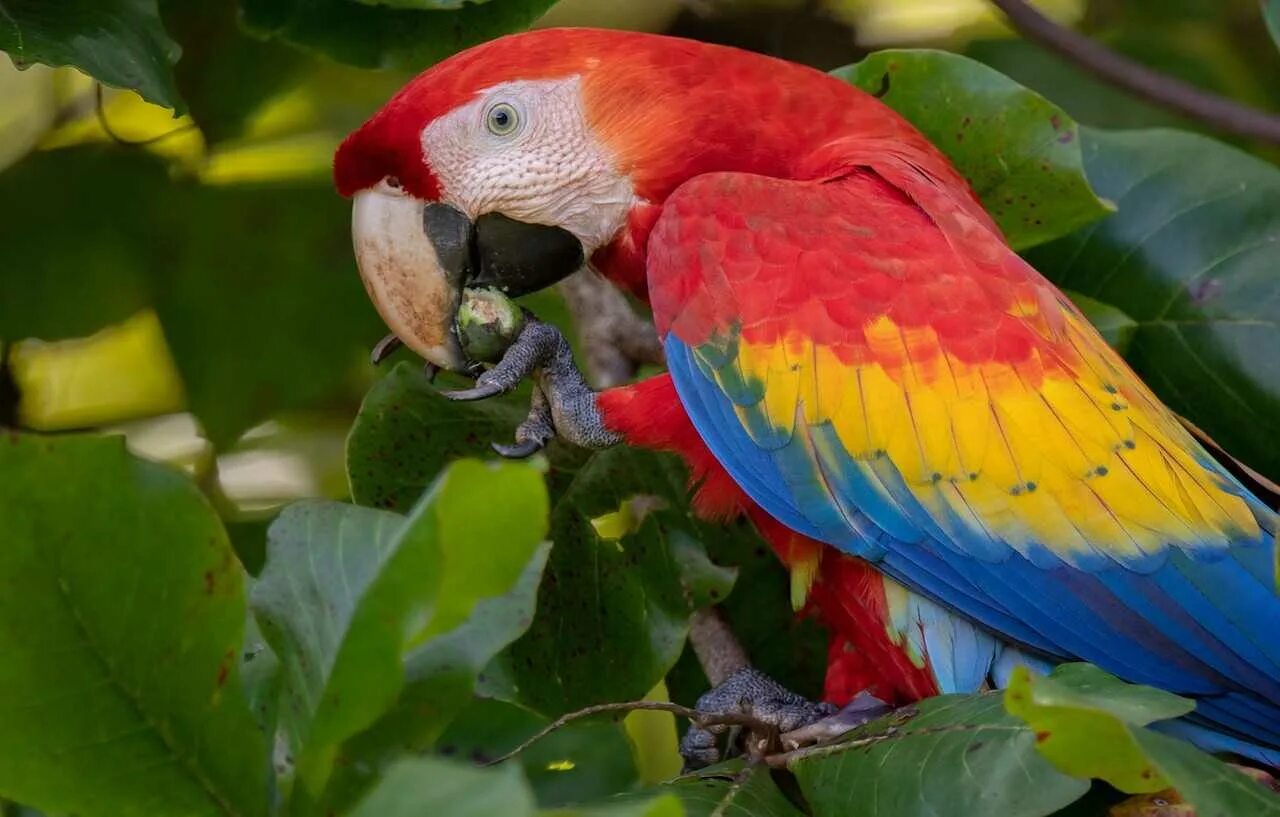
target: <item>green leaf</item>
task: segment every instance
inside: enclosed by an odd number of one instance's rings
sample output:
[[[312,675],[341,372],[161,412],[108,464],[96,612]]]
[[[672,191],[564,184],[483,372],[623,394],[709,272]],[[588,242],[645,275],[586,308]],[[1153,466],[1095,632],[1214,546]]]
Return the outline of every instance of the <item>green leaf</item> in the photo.
[[[211,815],[262,815],[267,811],[266,749],[241,690],[238,658],[244,620],[243,575],[214,512],[192,483],[175,471],[129,457],[120,437],[23,437],[12,432],[0,441],[0,516],[4,521],[4,547],[0,548],[0,781],[0,794],[53,812],[124,817],[164,814]]]
[[[185,385],[190,406],[214,444],[224,448],[250,427],[277,412],[332,402],[347,390],[351,370],[365,357],[370,340],[384,331],[359,281],[350,246],[350,207],[325,183],[219,187],[173,184],[156,201],[152,236],[163,236],[167,253],[152,253],[147,267],[154,303]]]
[[[686,600],[693,610],[715,605],[729,596],[738,574],[738,568],[718,565],[709,558],[705,547],[684,531],[673,530],[669,538],[672,555],[676,563]]]
[[[42,63],[53,66],[73,66],[106,84],[119,88],[135,90],[148,101],[183,112],[183,104],[173,79],[172,68],[180,53],[179,47],[166,33],[160,21],[156,0],[64,0],[54,3],[43,0],[0,0],[0,50],[8,52],[16,64]]]
[[[166,182],[164,167],[143,153],[95,149],[37,152],[0,174],[0,246],[4,246],[5,262],[0,268],[0,335],[11,341],[34,337],[50,341],[91,334],[107,324],[122,321],[148,304],[149,293],[144,273],[148,260],[150,234],[146,229],[146,219],[104,218],[104,191],[133,191],[134,205],[144,209]]]
[[[680,799],[673,795],[668,794],[646,799],[629,799],[615,798],[604,804],[574,808],[556,809],[539,812],[542,817],[686,817],[687,813]]]
[[[1034,706],[1083,708],[1094,710],[1129,724],[1145,726],[1157,721],[1173,719],[1187,714],[1195,709],[1194,701],[1169,692],[1148,686],[1127,683],[1088,663],[1069,663],[1056,666],[1049,676],[1033,676],[1028,672],[1017,671],[1014,676],[1019,685],[1028,684],[1032,691],[1031,702]],[[1006,707],[1012,696],[1006,695]],[[1008,688],[1015,687],[1012,681]]]
[[[683,471],[663,455],[621,447],[597,453],[576,474],[555,502],[552,514],[553,548],[549,572],[555,581],[545,583],[539,594],[537,614],[529,630],[505,655],[507,675],[515,682],[518,700],[545,714],[557,714],[599,702],[643,697],[678,659],[688,630],[688,617],[693,608],[685,598],[680,571],[674,559],[671,540],[678,525],[691,522],[671,512],[650,514],[637,533],[616,541],[601,540],[588,520],[634,493],[658,492],[676,498],[685,491]]]
[[[1168,786],[1137,743],[1133,727],[1182,716],[1194,709],[1194,702],[1150,687],[1129,685],[1090,665],[1072,664],[1056,669],[1050,677],[1035,675],[1025,667],[1015,668],[1005,693],[1005,709],[1028,723],[1036,734],[1037,749],[1061,770],[1076,777],[1103,779],[1124,792],[1153,792]]]
[[[522,766],[539,804],[544,807],[603,800],[618,792],[633,789],[637,781],[637,772],[628,739],[619,721],[594,719],[569,724],[530,746],[510,762]],[[504,755],[545,726],[550,721],[523,708],[502,701],[479,699],[466,708],[447,728],[436,744],[435,751],[441,755],[483,763]]]
[[[388,769],[377,786],[350,813],[350,817],[421,817],[432,813],[453,817],[529,817],[535,813],[534,798],[517,765],[511,764],[485,769],[458,762],[428,757],[400,760]]]
[[[968,180],[1013,247],[1021,249],[1060,237],[1111,212],[1108,204],[1093,193],[1082,169],[1077,125],[1065,112],[1035,93],[982,64],[959,55],[932,50],[888,50],[872,54],[859,63],[832,73],[874,94],[917,127],[946,154]]]
[[[1259,782],[1187,743],[1150,730],[1137,730],[1135,735],[1138,745],[1153,761],[1158,771],[1171,782],[1182,798],[1194,806],[1197,817],[1235,817],[1242,814],[1251,817],[1275,817],[1280,814],[1280,797]]]
[[[443,397],[416,365],[401,362],[368,391],[347,439],[347,464],[352,500],[359,504],[399,511],[411,507],[434,476],[453,458],[482,453],[488,441],[506,439],[527,413],[527,406],[522,410],[514,400],[489,400],[472,403],[454,402]]]
[[[421,69],[467,47],[531,26],[555,0],[491,0],[481,5],[468,3],[452,10],[423,10],[419,8],[382,8],[344,0],[241,0],[245,23],[259,35],[283,40],[307,49],[318,51],[340,61],[364,67]]]
[[[213,145],[241,135],[248,119],[262,104],[295,82],[307,59],[298,52],[249,36],[238,23],[239,10],[236,3],[225,0],[194,2],[187,0],[166,0],[161,9],[164,25],[181,46],[183,56],[174,69],[175,80],[206,145]]]
[[[477,677],[498,652],[524,633],[532,619],[537,591],[550,549],[549,542],[540,546],[509,593],[479,601],[468,619],[452,630],[435,637],[406,655],[404,663],[405,684],[394,706],[371,727],[341,746],[339,763],[325,795],[325,813],[342,810],[371,783],[372,773],[405,751],[420,752],[433,746],[445,728],[466,711],[473,698]]]
[[[1188,714],[1194,707],[1193,702],[1150,687],[1126,684],[1090,665],[1070,664],[1058,668],[1048,677],[1035,675],[1023,667],[1016,668],[1004,696],[1006,710],[1025,720],[1036,733],[1036,748],[1058,768],[1077,777],[1098,777],[1127,792],[1156,792],[1172,786],[1203,817],[1231,817],[1235,815],[1280,815],[1280,796],[1190,744],[1144,728],[1149,723]]]
[[[732,535],[688,517],[686,474],[672,456],[620,447],[595,454],[555,444],[549,451],[548,481],[553,501],[551,537],[555,544],[531,629],[486,672],[485,695],[512,698],[545,714],[557,714],[593,703],[644,696],[679,657],[693,605],[724,591],[724,576],[709,575],[688,549]],[[452,457],[485,451],[490,440],[508,439],[527,412],[527,396],[466,405],[444,399],[416,368],[402,363],[369,392],[348,441],[348,471],[355,500],[397,509],[419,493],[428,478]],[[617,541],[602,540],[588,520],[617,509],[638,494],[660,497],[667,509],[649,513],[638,531]]]
[[[1280,358],[1271,352],[1280,346],[1280,282],[1274,274],[1276,253],[1280,250],[1280,169],[1208,138],[1171,131],[1107,133],[1085,129],[1085,164],[1094,187],[1117,203],[1120,211],[1103,221],[1030,253],[1028,259],[1060,287],[1118,309],[1135,322],[1124,355],[1136,372],[1175,411],[1191,420],[1237,457],[1273,479],[1280,478],[1280,448],[1273,443],[1280,433]]]
[[[911,817],[944,814],[948,817],[1037,817],[1052,814],[1085,794],[1089,783],[1063,775],[1037,753],[1033,731],[1002,709],[1000,694],[981,694],[970,696],[943,696],[923,701],[912,710],[900,711],[852,732],[845,743],[790,763],[815,817],[831,817],[853,813],[870,817]]]
[[[504,594],[518,581],[544,534],[548,503],[539,473],[524,465],[486,466],[476,462],[459,462],[446,471],[403,523],[396,514],[330,503],[304,503],[285,512],[271,528],[267,562],[251,598],[264,633],[285,666],[286,726],[298,751],[299,778],[294,795],[304,803],[320,796],[330,775],[339,745],[374,723],[393,705],[406,680],[404,658],[437,634],[463,622],[481,600]]]
[[[1277,46],[1280,47],[1280,0],[1260,0],[1264,17],[1269,31]]]
[[[802,813],[782,793],[765,767],[744,768],[742,761],[731,761],[678,778],[652,791],[668,792],[679,798],[688,817],[802,817]]]

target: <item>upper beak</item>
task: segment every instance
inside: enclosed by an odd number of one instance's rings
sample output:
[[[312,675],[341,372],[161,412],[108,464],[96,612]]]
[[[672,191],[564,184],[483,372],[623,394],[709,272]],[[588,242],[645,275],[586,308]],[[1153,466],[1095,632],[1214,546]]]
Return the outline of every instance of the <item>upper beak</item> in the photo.
[[[473,366],[459,340],[456,322],[464,287],[494,287],[513,297],[539,290],[571,274],[582,266],[585,254],[577,238],[562,228],[516,221],[498,213],[484,214],[473,223],[459,210],[444,203],[423,203],[413,198],[370,189],[355,195],[353,210],[353,244],[360,273],[371,300],[391,331],[420,356],[443,369],[466,372]]]

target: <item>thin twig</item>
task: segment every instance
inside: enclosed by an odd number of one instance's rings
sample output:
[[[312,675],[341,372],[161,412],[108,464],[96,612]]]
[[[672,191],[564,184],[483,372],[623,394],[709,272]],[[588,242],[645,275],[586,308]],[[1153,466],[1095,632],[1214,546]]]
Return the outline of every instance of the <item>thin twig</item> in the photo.
[[[1089,38],[1050,20],[1023,0],[991,0],[1007,17],[1012,27],[1025,37],[1057,53],[1106,81],[1171,110],[1199,120],[1220,130],[1273,143],[1280,143],[1280,117],[1202,90],[1122,56]]]
[[[981,730],[986,731],[1025,731],[1026,727],[983,724],[953,724],[948,726],[934,727],[927,727],[911,730],[902,730],[894,726],[882,733],[852,740],[837,739],[763,757],[763,762],[774,768],[783,768],[797,760],[824,756],[892,740],[904,739],[910,737]]]
[[[715,726],[743,726],[763,732],[776,731],[772,725],[750,715],[729,713],[708,714],[670,702],[641,700],[637,701],[599,704],[587,707],[561,716],[505,754],[484,764],[486,766],[499,764],[521,753],[535,743],[570,723],[580,719],[604,713],[640,711],[663,711],[685,718],[703,728]]]
[[[182,133],[195,129],[195,123],[187,123],[160,134],[140,140],[132,140],[118,134],[110,124],[107,118],[104,105],[104,92],[102,83],[95,83],[95,115],[100,126],[108,137],[116,144],[127,147],[143,147],[148,146]]]
[[[717,804],[709,817],[723,817],[751,776],[762,768],[756,763],[749,763],[734,776],[730,785],[725,794]]]

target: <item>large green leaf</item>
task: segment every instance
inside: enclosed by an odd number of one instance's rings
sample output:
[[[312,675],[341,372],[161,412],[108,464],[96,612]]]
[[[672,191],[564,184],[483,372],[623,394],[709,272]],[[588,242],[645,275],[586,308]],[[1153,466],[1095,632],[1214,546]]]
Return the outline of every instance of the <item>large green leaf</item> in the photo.
[[[1077,777],[1098,777],[1127,792],[1155,792],[1171,786],[1203,816],[1280,815],[1280,798],[1260,784],[1187,743],[1144,728],[1150,722],[1181,716],[1195,708],[1191,701],[1148,687],[1126,684],[1089,665],[1073,664],[1059,667],[1049,677],[1037,675],[1022,667],[1017,668],[1004,695],[1006,710],[1024,720],[1035,732],[1037,749],[1058,768]]]
[[[853,813],[870,817],[990,817],[1041,817],[1059,810],[1083,795],[1089,783],[1061,774],[1035,750],[1035,735],[1024,723],[1004,712],[999,694],[944,696],[920,702],[910,718],[900,711],[853,732],[848,744],[791,763],[814,817],[831,817]]]
[[[976,61],[948,52],[924,50],[887,50],[871,54],[861,62],[833,73],[879,97],[928,136],[960,170],[1015,248],[1029,247],[1064,235],[1107,214],[1111,209],[1093,193],[1083,171],[1077,125],[1065,112],[1042,97]]]
[[[546,529],[547,501],[540,474],[524,465],[487,466],[474,462],[459,462],[445,472],[405,521],[391,513],[335,504],[306,503],[286,512],[272,528],[267,562],[251,598],[264,634],[284,664],[285,726],[297,751],[298,777],[293,793],[297,803],[311,802],[323,793],[340,745],[377,721],[394,703],[406,681],[405,656],[466,620],[481,600],[504,594],[520,579]]]
[[[8,52],[17,64],[37,62],[55,66],[74,66],[110,86],[136,90],[147,100],[181,112],[183,106],[172,75],[172,65],[178,58],[181,49],[166,33],[160,21],[156,0],[62,0],[56,3],[45,0],[0,0],[0,49]]]
[[[176,472],[129,457],[120,437],[25,437],[12,432],[0,442],[0,655],[0,794],[55,812],[120,817],[156,815],[259,815],[267,812],[266,749],[240,686],[238,659],[244,618],[243,575],[214,512],[191,482]]]
[[[1005,694],[1005,709],[1026,721],[1036,731],[1038,750],[1059,768],[1075,777],[1099,777],[1126,792],[1152,792],[1170,785],[1158,773],[1136,741],[1134,726],[1142,727],[1154,721],[1183,716],[1194,709],[1194,702],[1153,688],[1126,684],[1090,665],[1072,664],[1056,668],[1050,677],[1036,676],[1024,666],[1014,670]]]
[[[1260,0],[1261,5],[1268,29],[1277,45],[1280,48],[1280,0]]]
[[[458,626],[433,638],[411,651],[404,658],[404,686],[394,705],[371,727],[343,745],[340,751],[340,760],[324,798],[327,811],[341,810],[371,783],[377,771],[405,751],[420,752],[431,747],[449,724],[469,707],[479,674],[498,652],[524,633],[533,615],[537,591],[551,545],[543,544],[529,561],[515,586],[506,595],[480,600],[467,620]]]
[[[424,10],[417,8],[385,8],[343,0],[242,0],[245,21],[256,33],[322,52],[335,59],[364,67],[420,69],[468,47],[532,25],[555,0],[491,0],[482,4],[465,3],[452,10]]]
[[[1280,281],[1275,274],[1280,242],[1280,169],[1204,137],[1162,130],[1113,133],[1085,130],[1085,164],[1094,187],[1118,204],[1119,211],[1105,220],[1030,253],[1028,259],[1059,286],[1115,308],[1135,322],[1124,352],[1127,361],[1169,406],[1199,426],[1234,455],[1272,478],[1280,478],[1280,448],[1273,443],[1280,433],[1280,357],[1272,352],[1280,346]]]

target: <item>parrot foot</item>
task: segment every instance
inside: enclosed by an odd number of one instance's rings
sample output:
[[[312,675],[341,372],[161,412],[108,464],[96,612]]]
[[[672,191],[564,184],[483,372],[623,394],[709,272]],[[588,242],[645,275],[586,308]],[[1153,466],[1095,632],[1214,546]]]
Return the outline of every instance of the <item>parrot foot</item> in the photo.
[[[771,727],[772,734],[746,736],[747,753],[759,756],[769,752],[771,745],[788,751],[813,742],[838,736],[889,711],[890,707],[867,693],[860,694],[850,705],[839,711],[831,704],[812,702],[784,687],[754,668],[745,667],[732,674],[725,682],[710,690],[698,699],[694,709],[707,715],[748,715]],[[700,726],[696,723],[690,726],[680,743],[680,752],[688,769],[697,769],[717,762],[721,757],[717,736],[731,730],[723,725]]]
[[[534,388],[530,411],[527,417],[516,429],[514,446],[495,442],[491,443],[492,449],[501,456],[510,459],[520,459],[530,456],[545,447],[556,435],[550,404],[540,388]]]
[[[556,436],[575,445],[595,449],[605,448],[621,442],[621,435],[606,428],[593,391],[573,359],[571,348],[559,329],[529,316],[518,336],[497,364],[477,378],[474,388],[442,392],[449,399],[464,401],[485,399],[510,392],[526,379],[533,378],[536,387],[531,412],[516,432],[516,446],[495,446],[495,450],[504,456],[524,457],[534,453]]]

